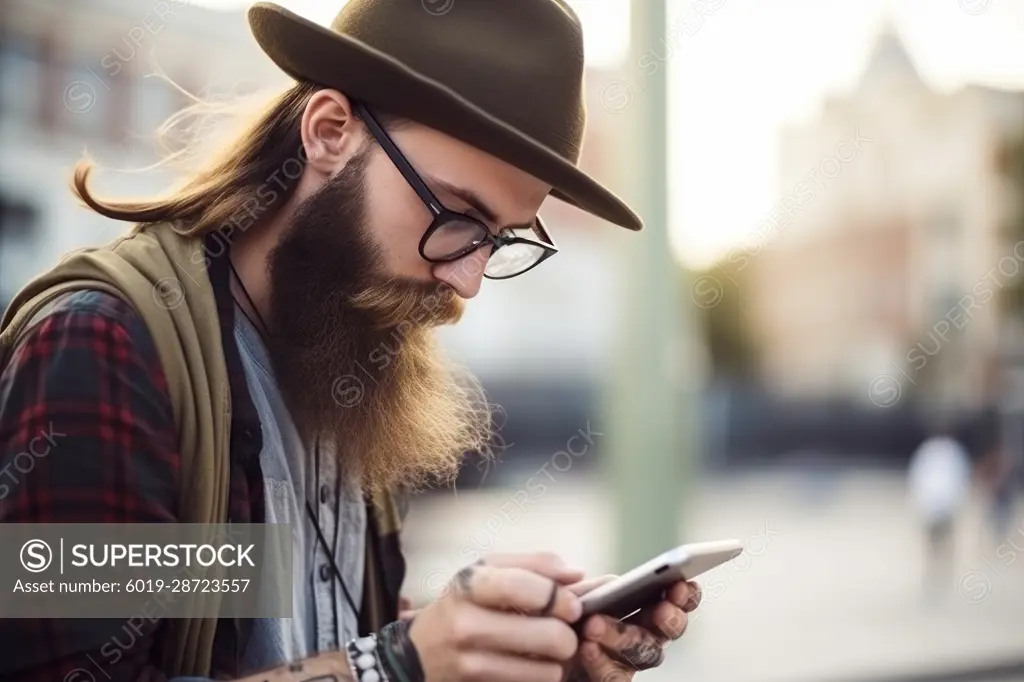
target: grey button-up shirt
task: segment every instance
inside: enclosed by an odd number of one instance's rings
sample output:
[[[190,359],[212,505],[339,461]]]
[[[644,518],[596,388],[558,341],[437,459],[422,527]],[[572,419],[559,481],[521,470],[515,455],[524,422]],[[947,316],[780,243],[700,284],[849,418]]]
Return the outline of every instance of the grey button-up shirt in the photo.
[[[318,540],[305,508],[306,500],[311,504],[326,541],[335,548],[334,557],[350,595],[357,607],[362,602],[366,519],[366,507],[357,486],[341,483],[335,453],[324,450],[317,455],[306,448],[296,429],[274,378],[268,354],[257,331],[237,306],[235,333],[248,385],[263,428],[263,447],[260,458],[265,483],[266,523],[291,523],[293,532],[292,583],[293,618],[287,619],[264,619],[256,621],[251,640],[244,655],[243,668],[248,672],[279,665],[324,651],[340,649],[348,641],[358,636],[358,620],[331,568],[327,551]]]

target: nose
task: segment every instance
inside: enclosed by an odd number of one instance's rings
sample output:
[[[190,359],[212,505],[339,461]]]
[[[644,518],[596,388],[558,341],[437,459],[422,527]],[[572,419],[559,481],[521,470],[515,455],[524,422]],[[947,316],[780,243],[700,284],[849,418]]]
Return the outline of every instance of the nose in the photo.
[[[452,287],[461,298],[470,299],[476,296],[481,286],[484,270],[491,253],[490,248],[481,248],[456,261],[437,264],[433,267],[433,274],[436,279],[445,283]]]

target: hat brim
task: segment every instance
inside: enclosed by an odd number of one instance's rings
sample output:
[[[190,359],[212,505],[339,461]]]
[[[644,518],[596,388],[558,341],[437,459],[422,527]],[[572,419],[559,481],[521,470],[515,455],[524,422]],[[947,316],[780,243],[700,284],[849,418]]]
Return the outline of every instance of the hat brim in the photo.
[[[401,62],[357,40],[330,30],[273,3],[259,1],[248,10],[248,20],[253,35],[264,52],[289,76],[339,90],[351,97],[372,103],[396,115],[409,118],[485,151],[553,186],[552,195],[600,218],[634,231],[642,230],[642,221],[622,200],[561,156],[527,135],[476,106],[448,87],[417,72]]]

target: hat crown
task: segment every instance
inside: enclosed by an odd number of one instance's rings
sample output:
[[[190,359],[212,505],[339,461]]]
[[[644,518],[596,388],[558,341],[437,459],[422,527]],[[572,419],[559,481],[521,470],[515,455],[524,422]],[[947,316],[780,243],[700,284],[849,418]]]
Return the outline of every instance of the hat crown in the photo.
[[[387,55],[448,88],[481,109],[519,129],[573,162],[578,160],[586,116],[583,100],[584,53],[582,28],[576,15],[563,0],[350,0],[332,21],[331,30],[351,37]]]

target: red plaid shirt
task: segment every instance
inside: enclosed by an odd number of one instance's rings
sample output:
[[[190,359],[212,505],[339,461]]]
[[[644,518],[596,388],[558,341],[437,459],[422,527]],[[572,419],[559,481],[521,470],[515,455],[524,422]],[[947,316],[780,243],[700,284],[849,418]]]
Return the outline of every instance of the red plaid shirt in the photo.
[[[25,332],[0,375],[0,523],[136,523],[177,521],[181,461],[168,387],[150,332],[135,311],[120,299],[94,290],[71,293]],[[97,682],[160,679],[159,622],[106,619],[0,619],[0,678],[8,682]],[[233,333],[234,305],[230,295],[227,262],[222,258],[211,258],[210,273],[219,312],[232,396],[230,522],[263,522],[263,485],[258,456],[262,446],[259,420],[250,397]],[[249,622],[224,620],[218,624],[213,664],[214,676],[236,676]]]

